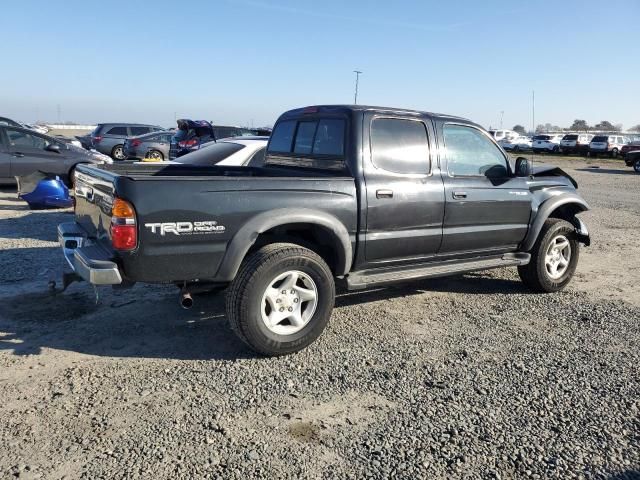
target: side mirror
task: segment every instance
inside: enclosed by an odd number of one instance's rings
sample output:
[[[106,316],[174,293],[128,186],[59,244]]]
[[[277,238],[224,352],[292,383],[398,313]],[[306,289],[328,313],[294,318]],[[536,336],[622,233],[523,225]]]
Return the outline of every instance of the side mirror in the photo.
[[[51,152],[60,153],[61,150],[59,145],[55,144],[50,144],[46,146],[45,150]]]
[[[515,165],[515,173],[516,177],[527,177],[531,175],[531,167],[529,162],[527,158],[523,157],[517,157]]]

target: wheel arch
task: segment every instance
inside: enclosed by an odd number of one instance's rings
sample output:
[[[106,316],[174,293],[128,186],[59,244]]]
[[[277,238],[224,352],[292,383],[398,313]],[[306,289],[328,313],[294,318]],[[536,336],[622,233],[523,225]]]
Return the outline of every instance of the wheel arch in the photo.
[[[226,251],[216,276],[223,281],[230,281],[234,278],[247,255],[265,245],[282,242],[295,243],[314,251],[326,261],[334,274],[338,276],[346,274],[350,269],[353,256],[352,239],[344,225],[336,218],[329,214],[311,210],[282,209],[262,213],[243,225],[228,244]]]
[[[560,218],[568,221],[575,226],[581,241],[587,245],[589,244],[589,236],[583,222],[577,218],[578,214],[590,209],[586,201],[576,194],[564,194],[559,196],[550,198],[540,205],[535,218],[521,246],[521,250],[528,251],[533,247],[547,218]]]

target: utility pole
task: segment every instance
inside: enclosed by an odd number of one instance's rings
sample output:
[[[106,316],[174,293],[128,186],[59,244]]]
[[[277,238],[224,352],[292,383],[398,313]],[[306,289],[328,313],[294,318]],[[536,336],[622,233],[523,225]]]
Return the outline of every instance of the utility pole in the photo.
[[[354,104],[358,105],[357,104],[358,91],[359,81],[359,77],[361,73],[362,75],[362,71],[355,70],[353,71],[356,75],[355,85]]]
[[[532,94],[532,131],[535,136],[535,92],[533,89]]]

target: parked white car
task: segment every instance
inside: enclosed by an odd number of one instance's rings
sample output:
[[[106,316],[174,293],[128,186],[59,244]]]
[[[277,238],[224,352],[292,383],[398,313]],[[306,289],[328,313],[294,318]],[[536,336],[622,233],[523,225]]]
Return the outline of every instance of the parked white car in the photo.
[[[599,154],[604,154],[613,157],[617,157],[623,146],[629,143],[629,139],[621,135],[595,135],[592,139],[589,145],[589,155],[596,156]]]
[[[493,136],[497,142],[502,141],[500,140],[515,138],[520,136],[517,132],[510,130],[504,130],[500,129],[502,130],[488,130],[489,134]]]
[[[589,149],[589,145],[594,135],[586,134],[566,134],[562,139],[560,143],[560,151],[566,154],[573,153],[586,154]]]
[[[534,153],[543,152],[558,152],[560,149],[560,143],[564,135],[552,134],[541,134],[533,137],[532,150],[533,148]]]
[[[171,161],[163,161],[162,164],[183,164],[201,166],[238,166],[259,167],[263,166],[268,137],[259,137],[237,137],[210,142],[202,145],[201,148]],[[158,162],[136,162],[140,164],[160,163]]]
[[[515,152],[525,150],[531,150],[532,146],[532,142],[531,138],[524,136],[520,136],[513,138],[507,138],[502,140],[498,142],[505,150]]]

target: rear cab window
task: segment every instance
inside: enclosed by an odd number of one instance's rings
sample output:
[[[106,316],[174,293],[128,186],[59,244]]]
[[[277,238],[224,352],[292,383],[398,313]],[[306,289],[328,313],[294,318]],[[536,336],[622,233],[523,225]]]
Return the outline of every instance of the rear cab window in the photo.
[[[346,117],[320,116],[310,116],[304,115],[299,118],[283,120],[277,123],[271,135],[267,150],[265,165],[273,165],[292,166],[336,170],[345,170],[346,134],[347,123]]]

